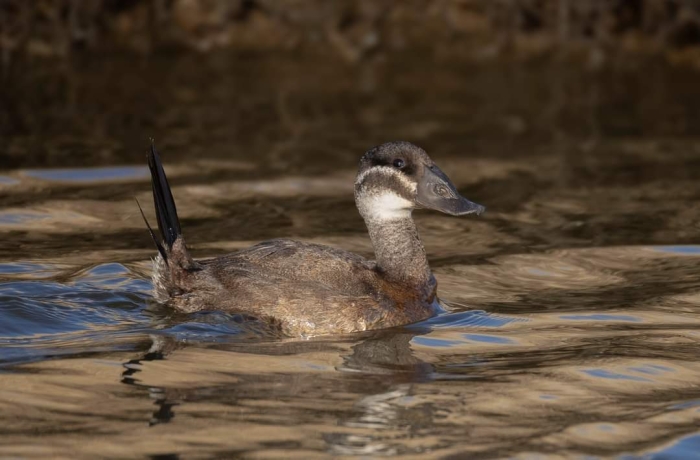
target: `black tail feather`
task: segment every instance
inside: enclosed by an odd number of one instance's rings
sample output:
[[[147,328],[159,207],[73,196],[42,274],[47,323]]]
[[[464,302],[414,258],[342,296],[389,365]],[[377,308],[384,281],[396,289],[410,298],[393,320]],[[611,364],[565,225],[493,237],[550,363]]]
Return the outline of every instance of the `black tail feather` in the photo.
[[[174,199],[166,176],[156,148],[152,140],[151,148],[148,157],[148,163],[151,175],[154,202],[159,230],[162,240],[169,251],[175,242],[182,233]],[[165,257],[166,250],[162,245],[158,245],[159,252]]]
[[[145,215],[141,206],[139,202],[136,198],[135,200],[143,219],[146,225],[150,235],[152,239],[163,259],[167,264],[167,253],[161,243],[156,236]]]

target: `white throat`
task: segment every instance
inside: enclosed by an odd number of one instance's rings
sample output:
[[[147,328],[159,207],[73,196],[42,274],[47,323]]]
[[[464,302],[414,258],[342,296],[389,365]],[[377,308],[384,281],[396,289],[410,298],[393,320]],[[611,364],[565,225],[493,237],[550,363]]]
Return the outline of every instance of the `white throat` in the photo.
[[[377,194],[365,194],[361,200],[361,214],[367,219],[375,221],[390,221],[410,218],[413,207],[413,203],[393,192],[389,191],[385,191]]]

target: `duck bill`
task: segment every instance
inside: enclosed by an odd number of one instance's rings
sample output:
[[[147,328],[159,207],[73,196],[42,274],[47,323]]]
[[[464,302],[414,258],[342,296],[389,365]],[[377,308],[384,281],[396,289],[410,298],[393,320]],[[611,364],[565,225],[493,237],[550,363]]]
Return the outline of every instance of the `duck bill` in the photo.
[[[485,211],[485,207],[471,201],[460,195],[455,186],[445,174],[435,165],[430,168],[426,168],[423,176],[419,181],[417,188],[417,195],[416,200],[420,207],[438,211],[455,216],[460,216],[474,213],[478,215]]]

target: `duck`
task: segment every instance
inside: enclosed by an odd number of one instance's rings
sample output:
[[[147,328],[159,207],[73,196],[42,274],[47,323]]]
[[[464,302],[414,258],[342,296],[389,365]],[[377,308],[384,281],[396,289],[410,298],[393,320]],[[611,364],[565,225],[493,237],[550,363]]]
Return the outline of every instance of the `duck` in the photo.
[[[239,251],[207,259],[195,260],[191,255],[184,238],[174,199],[158,152],[153,141],[147,157],[150,172],[158,235],[152,229],[140,205],[139,209],[158,251],[153,261],[152,283],[154,300],[181,312],[221,311],[262,322],[283,336],[304,337],[351,333],[402,326],[428,319],[441,311],[436,282],[411,213],[417,209],[429,209],[453,216],[484,213],[485,208],[460,195],[455,185],[422,148],[406,141],[386,142],[370,149],[361,157],[354,185],[355,204],[366,225],[375,255],[374,261],[336,247],[287,239],[265,241]]]

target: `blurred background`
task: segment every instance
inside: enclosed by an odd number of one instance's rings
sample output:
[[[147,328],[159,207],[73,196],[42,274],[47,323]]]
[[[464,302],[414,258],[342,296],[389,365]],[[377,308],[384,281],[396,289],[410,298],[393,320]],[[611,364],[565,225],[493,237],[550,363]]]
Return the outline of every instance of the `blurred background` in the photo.
[[[125,203],[118,211],[124,226],[140,231],[141,224],[127,213],[135,189],[107,181],[136,178],[145,192],[143,160],[149,137],[155,138],[168,166],[183,168],[171,173],[178,184],[301,175],[308,177],[338,173],[351,178],[359,157],[369,146],[399,138],[420,144],[440,162],[456,161],[453,173],[466,195],[485,202],[491,211],[536,213],[552,233],[529,229],[527,236],[542,247],[574,245],[694,241],[695,181],[700,155],[697,139],[700,116],[700,2],[691,0],[563,0],[313,1],[219,0],[23,1],[3,0],[0,9],[1,84],[0,89],[0,167],[9,172],[0,183],[1,203],[13,205],[56,197],[68,199],[85,196],[74,182],[86,171],[39,172],[21,169],[110,167],[82,178],[91,197]],[[202,197],[193,198],[193,217],[225,213],[233,218],[222,228],[248,238],[269,236],[264,223],[249,233],[237,224],[241,216],[222,205],[208,215]],[[504,231],[520,233],[528,219],[492,214]],[[353,210],[349,188],[335,192],[349,210]],[[134,240],[122,234],[113,244],[130,246]],[[335,228],[363,229],[359,220]],[[230,195],[221,190],[208,197]]]
[[[297,159],[294,151],[319,151],[319,161],[352,164],[369,145],[389,139],[407,137],[431,147],[479,154],[481,141],[493,143],[489,154],[526,154],[534,145],[578,139],[573,145],[556,145],[561,155],[583,146],[595,150],[599,139],[638,136],[674,139],[694,134],[697,111],[696,71],[700,65],[700,2],[693,0],[444,0],[431,1],[197,0],[60,0],[31,2],[4,0],[0,3],[0,46],[3,84],[0,90],[0,151],[4,167],[106,164],[140,161],[145,141],[154,136],[169,153],[262,158],[274,151],[281,159],[272,166],[311,167],[307,159]]]

